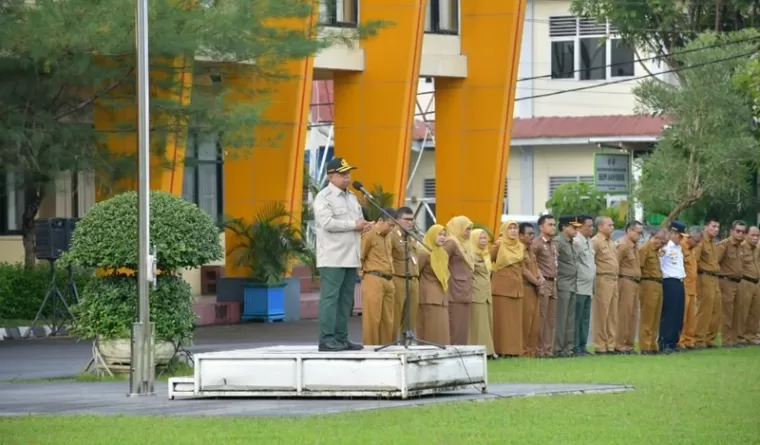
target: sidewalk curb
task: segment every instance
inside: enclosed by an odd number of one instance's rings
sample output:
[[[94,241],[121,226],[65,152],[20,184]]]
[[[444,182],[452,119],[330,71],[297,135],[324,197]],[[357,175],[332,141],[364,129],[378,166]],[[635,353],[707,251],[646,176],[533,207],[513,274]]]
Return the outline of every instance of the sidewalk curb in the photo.
[[[65,337],[74,338],[69,335],[66,327],[61,327],[56,336],[50,335],[54,332],[50,326],[36,326],[33,328],[27,326],[22,327],[4,328],[0,328],[0,341],[9,340],[21,340],[25,337],[31,328],[31,333],[29,333],[29,339],[54,338],[60,338]]]

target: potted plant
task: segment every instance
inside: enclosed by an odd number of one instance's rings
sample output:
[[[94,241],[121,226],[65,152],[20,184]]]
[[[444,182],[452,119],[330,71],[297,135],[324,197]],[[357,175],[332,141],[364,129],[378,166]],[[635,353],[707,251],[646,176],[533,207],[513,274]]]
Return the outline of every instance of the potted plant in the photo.
[[[235,265],[249,271],[249,277],[243,287],[244,295],[242,319],[248,321],[254,320],[270,322],[283,320],[285,316],[285,284],[283,280],[293,260],[299,261],[315,269],[315,256],[301,236],[301,232],[294,224],[294,219],[282,203],[273,202],[264,206],[251,222],[240,219],[230,219],[225,224],[225,228],[233,234],[234,241],[228,249],[228,255],[232,257]]]
[[[136,192],[127,192],[96,204],[78,223],[72,237],[72,246],[61,262],[99,269],[97,274],[80,292],[80,303],[72,308],[77,318],[73,331],[78,337],[94,340],[93,359],[103,359],[108,370],[129,370],[131,331],[137,315],[138,223]],[[157,286],[150,291],[150,318],[155,326],[155,364],[167,364],[176,353],[179,343],[191,339],[195,318],[192,308],[193,296],[189,284],[183,280],[179,270],[186,268],[195,268],[223,258],[223,251],[219,241],[219,231],[212,218],[196,205],[164,192],[150,192],[150,228],[151,242],[156,248],[158,275]]]

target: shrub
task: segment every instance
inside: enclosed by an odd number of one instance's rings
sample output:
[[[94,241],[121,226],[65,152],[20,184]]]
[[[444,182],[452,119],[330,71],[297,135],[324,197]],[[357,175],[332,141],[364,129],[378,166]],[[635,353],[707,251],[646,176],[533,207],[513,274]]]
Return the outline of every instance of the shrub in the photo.
[[[27,269],[20,263],[14,264],[0,263],[0,319],[12,319],[33,320],[37,313],[50,287],[50,269],[48,264],[39,264],[33,268]],[[93,275],[92,270],[74,268],[74,277],[78,291],[82,291]],[[58,288],[63,294],[68,282],[68,276],[65,268],[58,264],[56,278]],[[49,303],[41,315],[48,320],[52,314],[52,307]]]
[[[158,269],[171,274],[180,268],[194,268],[223,258],[223,251],[219,242],[219,230],[212,219],[196,205],[168,193],[153,191],[150,197],[150,229],[151,243],[156,246]],[[136,192],[127,192],[96,204],[77,224],[72,240],[71,250],[64,256],[65,261],[88,267],[110,269],[124,268],[138,270],[138,217]]]
[[[118,276],[106,276],[93,278],[82,291],[81,303],[73,309],[78,320],[72,331],[81,338],[88,339],[100,338],[107,340],[130,338],[133,323],[136,319],[138,298],[137,281],[134,277]],[[195,315],[192,310],[192,294],[190,286],[180,277],[162,275],[158,277],[157,287],[150,292],[150,320],[155,323],[155,335],[157,341],[173,341],[191,336]]]

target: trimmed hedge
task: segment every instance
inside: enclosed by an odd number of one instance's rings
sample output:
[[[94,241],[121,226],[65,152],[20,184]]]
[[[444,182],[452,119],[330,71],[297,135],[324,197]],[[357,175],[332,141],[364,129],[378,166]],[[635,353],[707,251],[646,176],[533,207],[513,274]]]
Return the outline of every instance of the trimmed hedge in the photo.
[[[33,320],[50,287],[50,270],[48,264],[39,264],[31,269],[25,269],[21,263],[14,264],[0,263],[0,320],[11,319]],[[79,293],[83,290],[93,276],[93,272],[79,268],[75,268],[74,275]],[[65,294],[68,277],[65,267],[58,266],[56,278],[59,290]],[[51,313],[49,304],[43,312],[43,317],[50,317]]]

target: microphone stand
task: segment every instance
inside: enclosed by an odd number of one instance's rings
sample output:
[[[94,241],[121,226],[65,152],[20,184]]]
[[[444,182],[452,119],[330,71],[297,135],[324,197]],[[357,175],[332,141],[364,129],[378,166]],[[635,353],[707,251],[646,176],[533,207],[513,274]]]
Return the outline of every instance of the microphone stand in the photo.
[[[402,337],[396,341],[376,348],[374,352],[378,352],[392,346],[402,346],[407,349],[413,345],[424,345],[436,347],[442,349],[446,349],[446,346],[419,339],[411,327],[411,278],[409,265],[411,258],[409,247],[410,238],[414,239],[423,247],[429,251],[433,250],[424,244],[424,240],[405,227],[382,207],[378,204],[370,194],[361,189],[359,189],[366,199],[387,218],[395,222],[402,232],[404,248],[405,264],[404,278],[405,284],[405,305],[404,309],[405,319]]]

